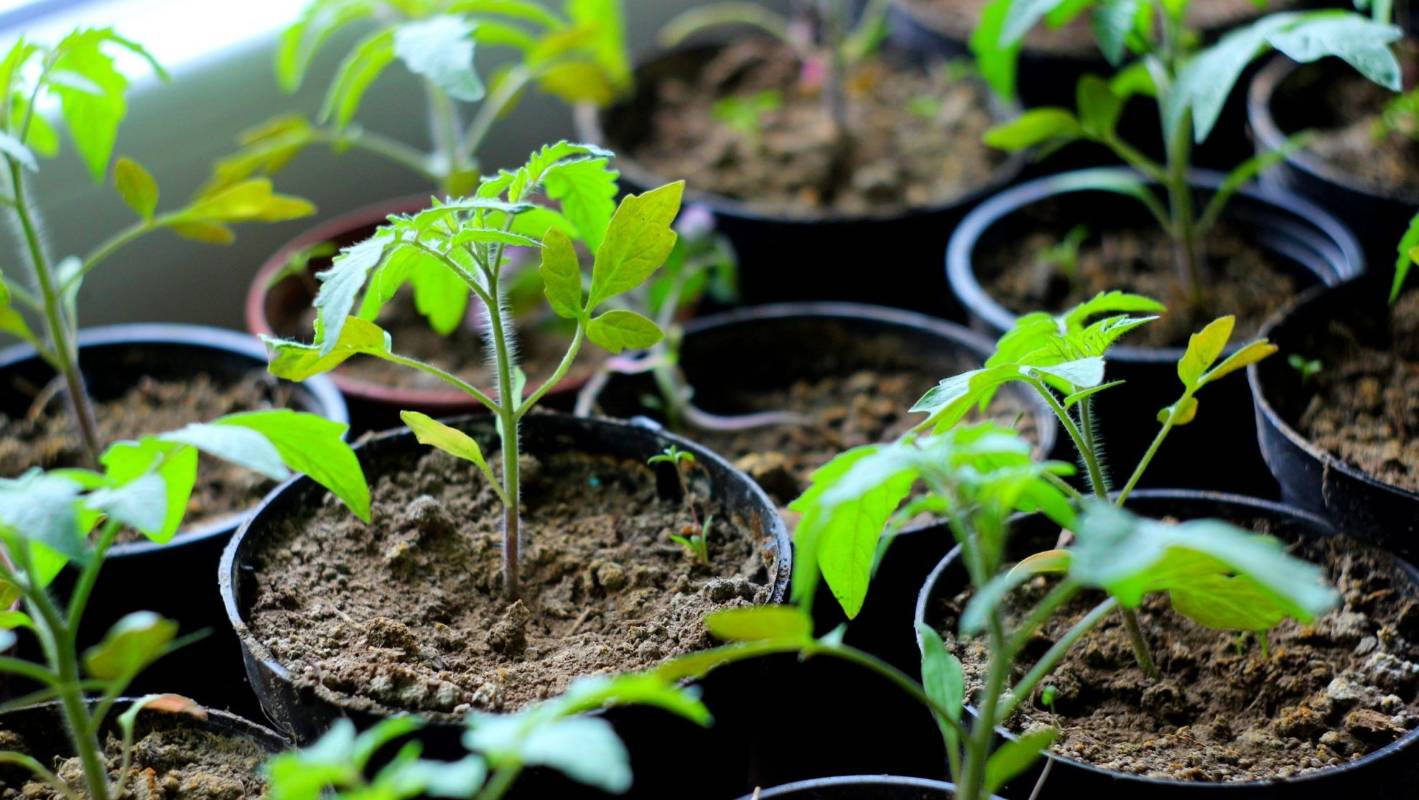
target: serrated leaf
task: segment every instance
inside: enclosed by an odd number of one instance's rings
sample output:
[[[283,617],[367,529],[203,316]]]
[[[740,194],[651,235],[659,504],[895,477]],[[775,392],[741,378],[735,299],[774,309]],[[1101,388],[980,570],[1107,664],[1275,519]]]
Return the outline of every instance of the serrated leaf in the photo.
[[[988,796],[992,795],[1007,782],[1023,772],[1041,756],[1043,752],[1053,743],[1056,733],[1054,729],[1050,728],[1032,732],[1006,742],[994,751],[990,756],[986,766],[985,785],[982,792]]]
[[[129,84],[128,79],[115,68],[112,56],[103,51],[102,45],[111,40],[112,32],[104,29],[80,29],[69,34],[55,46],[55,52],[60,54],[51,65],[51,72],[70,72],[83,76],[91,86],[99,89],[99,93],[60,84],[52,84],[49,91],[58,96],[68,131],[95,184],[104,182],[119,126],[128,111],[124,96]]]
[[[618,172],[610,168],[607,158],[587,159],[560,163],[546,171],[544,181],[548,197],[560,202],[563,215],[574,225],[580,238],[592,252],[596,252],[604,240],[607,229],[616,207],[614,199],[618,191]]]
[[[604,241],[595,256],[588,309],[593,310],[606,300],[640,286],[666,260],[674,246],[677,237],[672,224],[679,210],[685,182],[677,181],[639,195],[629,195],[623,199],[609,223]]]
[[[813,627],[812,619],[800,609],[794,606],[778,605],[765,605],[730,609],[713,612],[705,617],[705,624],[710,633],[723,640],[742,642],[769,640],[804,641],[811,639]]]
[[[340,328],[339,338],[327,353],[321,346],[268,338],[264,340],[272,354],[268,369],[274,376],[294,381],[303,381],[315,375],[330,371],[352,356],[362,354],[381,357],[390,353],[391,343],[389,334],[372,322],[356,317],[349,317]]]
[[[343,250],[334,258],[329,269],[317,274],[321,286],[313,304],[318,313],[320,355],[331,355],[342,339],[342,330],[350,316],[356,296],[364,285],[370,273],[383,259],[392,238],[386,234],[377,235]],[[365,335],[360,341],[368,339]]]
[[[1207,325],[1200,331],[1191,335],[1185,352],[1177,366],[1177,373],[1184,386],[1190,389],[1198,388],[1200,379],[1224,351],[1234,329],[1235,317],[1231,315],[1226,315],[1215,320]]]
[[[412,72],[425,78],[441,88],[451,97],[467,102],[476,102],[484,97],[484,87],[475,70],[473,32],[475,25],[467,18],[449,15],[441,15],[405,23],[394,29],[393,52]]]
[[[101,680],[118,680],[135,675],[162,655],[177,634],[177,623],[149,611],[140,611],[127,614],[112,626],[101,643],[85,653],[85,667],[88,674]]]
[[[1027,110],[1011,121],[993,127],[986,131],[982,140],[988,146],[1013,152],[1035,147],[1047,143],[1077,139],[1082,135],[1083,129],[1074,114],[1067,109],[1055,107],[1042,107]]]
[[[556,229],[548,229],[543,240],[542,258],[539,270],[545,295],[551,308],[558,316],[568,319],[576,319],[584,315],[581,267],[573,244],[566,234]]]
[[[591,319],[587,326],[586,335],[594,343],[612,353],[619,353],[627,349],[645,349],[658,343],[664,336],[664,332],[651,320],[636,312],[622,309],[614,309]]]
[[[114,179],[115,189],[126,205],[145,220],[152,221],[159,199],[159,189],[152,175],[137,162],[127,157],[120,157],[114,165]]]
[[[431,257],[414,260],[407,279],[412,286],[416,310],[427,319],[432,329],[441,336],[448,336],[463,325],[467,319],[472,289],[462,278],[441,261]]]

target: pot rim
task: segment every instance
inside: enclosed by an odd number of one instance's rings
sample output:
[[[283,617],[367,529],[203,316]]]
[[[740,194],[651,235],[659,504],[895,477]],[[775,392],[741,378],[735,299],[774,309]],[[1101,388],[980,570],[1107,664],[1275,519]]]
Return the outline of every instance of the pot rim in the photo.
[[[803,780],[762,789],[758,793],[743,796],[738,800],[755,800],[759,798],[767,798],[787,797],[793,793],[825,788],[863,786],[884,786],[936,790],[953,793],[955,788],[952,783],[924,778],[890,775],[883,775],[856,775],[836,776]]]
[[[1004,158],[986,181],[950,197],[925,204],[878,212],[854,213],[831,209],[794,210],[765,208],[742,200],[696,188],[688,180],[684,193],[685,205],[699,205],[707,208],[717,216],[777,225],[810,227],[831,224],[856,224],[919,219],[971,206],[1014,181],[1028,164],[1028,154],[1012,153]],[[629,182],[647,188],[663,185],[670,181],[609,141],[603,120],[624,105],[624,101],[601,109],[588,103],[578,103],[573,108],[573,118],[578,137],[588,142],[616,152],[614,163]],[[637,60],[633,69],[633,76],[675,58],[723,48],[730,41],[709,39],[668,48],[657,48]],[[1019,104],[1003,102],[988,92],[991,115],[999,122],[1020,114]]]
[[[1255,407],[1260,415],[1289,442],[1320,464],[1324,471],[1335,471],[1371,489],[1394,496],[1419,505],[1419,493],[1383,481],[1331,453],[1304,436],[1276,411],[1267,395],[1267,388],[1262,380],[1258,364],[1254,363],[1247,366],[1246,374]],[[1258,333],[1259,337],[1270,337],[1276,329],[1286,325],[1296,313],[1316,305],[1329,304],[1329,294],[1363,284],[1364,276],[1358,276],[1338,285],[1313,287],[1299,295],[1268,319]]]
[[[227,329],[179,323],[122,323],[81,329],[77,338],[82,357],[82,348],[154,345],[186,347],[249,359],[253,362],[253,369],[265,373],[268,361],[264,345],[252,336]],[[156,551],[168,551],[232,533],[262,504],[264,500],[244,510],[202,525],[183,526],[170,542],[160,544],[149,540],[116,544],[109,550],[107,558],[137,558]],[[334,382],[323,376],[316,376],[301,383],[313,398],[315,407],[312,412],[348,427],[350,421],[346,403]],[[37,351],[27,343],[0,349],[0,371],[37,358]]]
[[[1326,767],[1293,777],[1234,782],[1187,781],[1159,778],[1105,769],[1099,766],[1046,751],[1046,758],[1121,784],[1159,785],[1203,791],[1242,792],[1282,785],[1304,783],[1354,771],[1419,743],[1419,728],[1414,728],[1389,744],[1352,761],[1336,766]],[[1406,560],[1376,545],[1363,544],[1336,530],[1330,522],[1317,515],[1276,501],[1208,490],[1154,488],[1136,490],[1130,497],[1141,500],[1204,502],[1235,506],[1257,512],[1290,517],[1314,530],[1317,536],[1348,539],[1363,547],[1385,555],[1419,587],[1419,571]],[[943,574],[959,557],[960,548],[958,544],[948,552],[930,573],[918,594],[914,618],[914,625],[924,624],[928,605]],[[1013,741],[1019,736],[1002,726],[997,726],[996,734]],[[919,633],[918,647],[922,647]]]
[[[551,418],[562,424],[592,425],[609,435],[614,435],[617,429],[645,432],[669,440],[670,444],[693,453],[699,463],[709,463],[744,481],[745,487],[755,503],[770,511],[764,542],[772,541],[776,557],[771,576],[772,589],[768,604],[782,603],[787,596],[792,569],[793,550],[786,526],[770,498],[756,483],[717,454],[696,443],[655,427],[625,421],[581,417],[555,412],[544,412],[526,417],[532,424]],[[258,661],[280,681],[293,685],[291,671],[274,656],[248,625],[237,596],[235,576],[240,568],[238,556],[253,524],[263,512],[283,494],[310,478],[296,474],[272,489],[229,540],[223,550],[218,569],[218,588],[226,616],[249,661]],[[369,698],[367,707],[353,708],[348,695],[335,693],[321,686],[314,689],[321,700],[347,714],[353,712],[382,716],[413,715],[437,725],[462,725],[462,716],[448,712],[413,711],[388,707]],[[406,428],[396,428],[365,437],[355,447],[357,454],[367,447],[403,439],[413,442],[415,434]],[[463,421],[492,426],[493,422],[489,415],[463,415],[441,420],[446,424],[457,425]]]
[[[1275,54],[1258,73],[1249,86],[1246,99],[1248,122],[1260,147],[1273,152],[1279,149],[1288,138],[1273,115],[1271,105],[1277,91],[1303,67],[1335,68],[1327,62],[1315,62],[1303,65],[1281,54]],[[1419,195],[1405,196],[1401,193],[1363,182],[1347,172],[1303,148],[1287,154],[1284,159],[1287,164],[1318,181],[1331,183],[1351,192],[1410,206],[1419,205]]]
[[[980,283],[975,273],[973,255],[982,237],[991,227],[1031,205],[1070,193],[1099,191],[1081,182],[1095,177],[1134,178],[1152,184],[1145,176],[1128,167],[1101,167],[1051,174],[1013,186],[989,198],[966,215],[951,236],[946,250],[945,265],[948,283],[960,302],[993,329],[1001,332],[1008,331],[1018,318],[991,295]],[[1294,195],[1253,184],[1242,187],[1232,199],[1245,198],[1255,203],[1275,207],[1302,220],[1338,249],[1345,263],[1332,264],[1338,281],[1363,273],[1365,269],[1363,251],[1353,234],[1329,212]],[[1113,359],[1120,362],[1165,364],[1177,361],[1185,353],[1182,347],[1143,347],[1122,345],[1112,349]],[[1215,189],[1223,184],[1226,176],[1211,170],[1191,170],[1188,183],[1194,188]],[[1231,343],[1227,352],[1233,352],[1239,345]]]

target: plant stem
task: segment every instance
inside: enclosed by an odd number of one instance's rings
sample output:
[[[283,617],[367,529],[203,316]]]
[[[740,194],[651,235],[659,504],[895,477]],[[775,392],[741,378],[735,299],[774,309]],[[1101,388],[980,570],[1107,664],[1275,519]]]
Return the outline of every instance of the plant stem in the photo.
[[[36,283],[39,288],[52,351],[65,382],[71,415],[83,446],[88,466],[98,466],[101,447],[95,416],[78,362],[78,351],[70,327],[72,321],[66,320],[61,305],[62,301],[35,222],[35,212],[28,203],[21,165],[12,157],[7,156],[15,202],[14,211],[22,229]]]
[[[899,669],[871,654],[846,645],[826,645],[815,643],[814,647],[806,648],[807,655],[826,654],[870,670],[899,688],[944,721],[963,741],[969,736],[969,732],[963,724],[950,716],[947,709],[929,696],[923,687]]]
[[[479,792],[476,796],[476,800],[501,800],[513,786],[523,769],[522,764],[499,767],[493,774],[491,778]]]
[[[986,767],[996,726],[1004,719],[999,714],[1001,697],[1015,655],[1008,650],[1003,625],[997,611],[993,610],[988,625],[991,657],[978,720],[972,728],[957,796],[958,800],[984,800],[985,792]]]
[[[440,190],[447,194],[451,194],[450,183],[452,176],[463,170],[463,161],[460,146],[462,136],[457,112],[450,97],[439,87],[429,81],[423,81],[429,111],[431,140],[443,159]]]
[[[822,43],[826,50],[826,67],[823,88],[823,100],[826,114],[831,124],[833,141],[829,168],[824,180],[823,194],[824,200],[831,200],[839,182],[843,179],[850,168],[849,164],[852,150],[852,143],[848,120],[845,85],[847,68],[843,47],[846,31],[846,0],[818,0],[819,21],[822,28]]]
[[[1138,483],[1164,441],[1174,426],[1171,413],[1162,426],[1147,450],[1136,466],[1134,471],[1115,502],[1117,506],[1122,507]]]
[[[1106,498],[1107,494],[1106,482],[1102,467],[1081,431],[1066,409],[1061,405],[1049,387],[1037,379],[1029,379],[1030,383],[1048,404],[1075,445],[1077,453],[1085,465],[1091,489],[1097,497]]]
[[[496,301],[486,306],[494,347],[498,381],[498,412],[502,447],[504,510],[504,518],[502,550],[504,595],[510,600],[520,597],[519,539],[520,529],[519,399],[514,383],[512,353],[505,323],[498,279],[497,258],[489,267],[490,292]]]
[[[536,76],[534,72],[522,65],[512,67],[498,85],[493,95],[485,99],[471,123],[464,137],[461,149],[462,156],[477,163],[476,155],[493,125],[506,110],[509,105]]]
[[[1135,659],[1140,667],[1149,678],[1157,679],[1161,676],[1152,656],[1151,651],[1134,611],[1120,606],[1125,627]]]
[[[1070,649],[1086,634],[1101,622],[1118,604],[1115,598],[1110,597],[1099,604],[1067,631],[1013,688],[1010,693],[1010,697],[1005,701],[999,711],[997,720],[992,720],[988,727],[992,728],[1002,720],[1008,719],[1020,702],[1030,694],[1038,683],[1051,674]],[[979,725],[986,722],[983,717]]]

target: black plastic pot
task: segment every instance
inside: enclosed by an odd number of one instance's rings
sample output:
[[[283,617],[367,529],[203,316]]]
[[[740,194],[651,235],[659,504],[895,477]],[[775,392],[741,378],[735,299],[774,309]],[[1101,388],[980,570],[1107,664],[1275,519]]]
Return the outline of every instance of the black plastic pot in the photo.
[[[675,797],[685,790],[685,775],[678,770],[690,756],[717,769],[695,788],[706,796],[732,796],[753,783],[748,762],[754,743],[779,732],[770,725],[771,694],[758,685],[762,670],[754,663],[718,671],[702,683],[704,699],[716,716],[716,726],[707,731],[655,709],[619,708],[604,712],[630,749],[636,782],[632,797]],[[231,540],[222,557],[218,583],[229,622],[240,640],[242,657],[264,712],[277,728],[303,744],[314,740],[337,718],[347,717],[363,728],[399,710],[364,711],[333,691],[300,686],[245,624],[255,588],[251,576],[268,536],[279,520],[322,500],[324,489],[305,477],[296,477],[274,490]],[[734,515],[737,525],[755,536],[769,570],[773,603],[785,599],[792,565],[789,538],[774,506],[755,484],[717,456],[687,441],[645,426],[541,412],[525,418],[521,428],[523,452],[536,455],[571,450],[643,461],[673,445],[694,454],[710,485],[710,494]],[[381,474],[408,469],[428,451],[407,429],[378,434],[355,448],[372,486]],[[459,719],[449,714],[425,714],[430,723],[420,734],[430,753],[448,758],[461,754]],[[517,785],[520,797],[557,790],[556,796],[601,796],[589,789],[567,784],[549,775],[532,775]],[[478,439],[486,450],[497,450],[493,420],[487,415],[459,417],[448,422]],[[680,491],[671,473],[660,474],[663,493]]]
[[[57,702],[20,707],[0,714],[0,731],[17,734],[23,738],[28,753],[51,768],[57,758],[71,756],[73,751],[61,710]],[[218,735],[249,738],[272,756],[290,749],[290,742],[275,732],[231,713],[214,709],[205,709],[205,719],[181,716],[182,724]],[[0,788],[21,784],[33,777],[21,767],[6,765],[0,767]],[[100,738],[121,735],[116,722],[117,715],[132,702],[132,698],[119,699],[115,712],[107,716]],[[161,716],[164,712],[147,710],[140,714],[137,728],[141,736],[145,721]]]
[[[716,414],[744,413],[728,398],[729,392],[783,390],[798,382],[867,369],[914,368],[942,378],[979,366],[990,353],[991,342],[959,325],[902,310],[847,303],[790,303],[748,307],[687,321],[678,359],[701,407]],[[891,622],[906,619],[926,571],[949,549],[950,536],[916,536],[919,527],[902,532],[887,550],[861,614],[849,628],[848,642],[909,668],[918,660],[913,637],[909,629],[896,630]],[[629,418],[645,415],[663,421],[641,398],[658,396],[650,375],[613,375],[593,398],[596,411],[615,418]],[[1031,410],[1040,454],[1050,454],[1055,446],[1058,426],[1052,413],[1034,394],[1010,389]],[[844,622],[839,604],[826,591],[814,608],[820,630],[827,631]]]
[[[695,190],[694,176],[690,176],[684,202],[704,206],[713,211],[717,229],[730,239],[740,259],[739,288],[744,304],[807,300],[848,300],[914,309],[942,316],[954,311],[945,286],[932,266],[949,231],[976,202],[1013,180],[1025,163],[1024,155],[1007,156],[989,182],[952,199],[917,208],[865,215],[832,212],[778,212],[738,200]],[[668,51],[642,64],[636,71],[636,91],[631,99],[603,110],[582,105],[576,112],[577,133],[584,140],[606,146],[621,154],[616,161],[623,190],[635,193],[667,183],[671,178],[657,175],[628,155],[644,136],[655,94],[649,88],[671,76],[694,74],[704,66],[720,46],[706,45]],[[1004,120],[1011,111],[1001,107],[997,115]]]
[[[954,795],[954,787],[948,783],[923,779],[888,775],[872,776],[864,775],[817,779],[774,787],[744,797],[739,800],[769,800],[776,797],[785,800],[950,800]]]
[[[239,663],[238,647],[226,624],[221,599],[210,582],[223,548],[244,517],[240,514],[229,519],[185,528],[167,545],[145,542],[116,545],[111,549],[90,600],[81,642],[96,643],[114,622],[131,610],[151,610],[178,621],[182,632],[210,631],[206,638],[163,659],[145,671],[132,691],[177,692],[207,705],[249,713],[255,709]],[[204,372],[217,381],[238,381],[252,372],[265,373],[265,348],[253,337],[220,329],[178,324],[133,324],[90,328],[79,333],[80,360],[91,396],[100,401],[122,395],[143,375],[176,381]],[[9,415],[24,415],[38,392],[51,381],[55,373],[27,345],[0,351],[0,410]],[[333,383],[323,376],[300,384],[285,383],[295,409],[317,414],[347,424],[346,405]],[[60,576],[56,588],[66,592],[73,579],[72,571]]]
[[[1397,192],[1370,185],[1303,148],[1291,153],[1279,164],[1262,175],[1262,180],[1300,195],[1328,209],[1352,229],[1366,247],[1368,258],[1374,263],[1384,265],[1394,261],[1396,245],[1419,206],[1419,190],[1412,186],[1408,192]],[[1288,137],[1305,130],[1321,130],[1338,127],[1353,120],[1336,119],[1334,107],[1324,101],[1326,86],[1341,77],[1354,76],[1353,69],[1333,58],[1301,66],[1279,55],[1263,68],[1250,85],[1247,100],[1248,120],[1258,153],[1278,150]]]
[[[968,215],[950,239],[945,265],[952,290],[967,310],[973,326],[995,337],[1012,327],[1017,316],[986,292],[977,273],[976,254],[1039,227],[1040,221],[1033,216],[1038,206],[1069,194],[1071,203],[1057,203],[1051,221],[1065,229],[1081,222],[1097,232],[1101,225],[1155,225],[1135,199],[1078,187],[1076,182],[1085,173],[1067,173],[1023,183],[990,199]],[[1199,395],[1200,409],[1196,421],[1170,436],[1143,479],[1143,485],[1215,489],[1272,497],[1277,492],[1257,449],[1250,444],[1255,431],[1249,410],[1250,398],[1243,376],[1238,372],[1208,387]],[[1333,285],[1364,270],[1365,261],[1358,242],[1342,224],[1322,210],[1298,198],[1261,187],[1247,187],[1234,196],[1223,217],[1250,234],[1253,243],[1276,255],[1277,263],[1288,267],[1300,286]],[[1116,482],[1125,480],[1158,431],[1156,412],[1175,401],[1182,390],[1175,368],[1183,348],[1147,348],[1123,345],[1110,350],[1108,379],[1125,379],[1128,384],[1101,394],[1095,401],[1101,417],[1101,429]],[[1215,189],[1223,179],[1220,174],[1198,171],[1191,176],[1192,185],[1203,192]],[[1130,170],[1098,170],[1103,175],[1135,176]],[[1228,352],[1245,343],[1234,340]]]
[[[1051,754],[1047,756],[1054,764],[1046,785],[1046,796],[1167,800],[1197,800],[1201,798],[1245,798],[1249,800],[1331,800],[1351,794],[1385,800],[1412,797],[1413,782],[1419,775],[1419,728],[1387,746],[1353,762],[1288,779],[1230,783],[1209,783],[1166,780],[1105,770],[1092,765]],[[1214,518],[1247,521],[1265,518],[1269,523],[1268,534],[1288,542],[1342,536],[1322,518],[1275,502],[1226,494],[1183,490],[1144,490],[1133,493],[1127,505],[1131,510],[1155,518],[1172,517],[1184,520]],[[932,625],[941,624],[932,618],[943,599],[957,594],[969,584],[956,549],[940,562],[920,591],[915,620]],[[1054,547],[1059,528],[1037,514],[1021,518],[1011,531],[1011,559]],[[1041,765],[1008,784],[1003,793],[1011,797],[1026,797],[1038,777]],[[1385,553],[1393,561],[1419,593],[1419,569]],[[1352,542],[1354,548],[1365,547],[1360,542]],[[1012,736],[1000,729],[1001,736]]]
[[[1332,519],[1339,528],[1356,537],[1371,541],[1410,560],[1419,557],[1419,493],[1384,483],[1309,441],[1294,426],[1312,396],[1294,369],[1278,358],[1249,367],[1247,375],[1255,403],[1255,415],[1262,452],[1288,503]],[[1386,347],[1389,338],[1388,277],[1373,273],[1339,286],[1314,290],[1268,323],[1263,333],[1279,346],[1282,356],[1294,353],[1310,357],[1323,351],[1332,336],[1331,323],[1342,322],[1363,341]]]

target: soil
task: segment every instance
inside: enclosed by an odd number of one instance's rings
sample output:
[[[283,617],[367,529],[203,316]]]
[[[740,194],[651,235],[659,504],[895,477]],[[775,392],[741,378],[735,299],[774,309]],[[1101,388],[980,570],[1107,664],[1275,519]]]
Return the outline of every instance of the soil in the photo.
[[[270,754],[258,743],[251,739],[201,730],[177,717],[147,713],[140,719],[138,736],[133,747],[133,772],[122,800],[257,800],[266,794],[266,785],[259,772]],[[0,800],[63,800],[49,786],[33,781],[21,783],[28,775],[0,773]],[[58,762],[55,773],[82,795],[83,776],[79,760],[71,757]],[[111,777],[116,779],[121,768],[121,740],[110,735],[105,742],[105,758]],[[0,728],[0,749],[28,752],[23,737]],[[48,765],[54,763],[38,754],[32,754]]]
[[[899,0],[921,20],[936,29],[963,41],[968,40],[977,25],[988,0]],[[1044,23],[1035,26],[1026,36],[1025,42],[1027,49],[1050,54],[1101,59],[1090,28],[1090,15],[1086,12],[1066,26],[1054,30]],[[1188,26],[1194,29],[1214,31],[1240,24],[1263,13],[1282,9],[1293,4],[1286,2],[1269,2],[1263,11],[1251,0],[1194,0],[1188,7]]]
[[[784,391],[731,391],[725,399],[739,413],[786,411],[806,416],[811,424],[773,426],[730,432],[693,430],[688,433],[698,442],[731,460],[735,466],[749,474],[780,507],[786,506],[810,486],[812,472],[843,451],[858,446],[893,440],[923,420],[922,414],[910,414],[906,411],[943,376],[907,370],[861,371],[796,382]],[[1032,441],[1035,435],[1033,411],[1016,397],[1001,393],[990,407],[988,417],[1015,428]]]
[[[390,334],[396,352],[434,365],[481,388],[493,387],[496,383],[496,370],[490,366],[482,332],[483,314],[470,314],[469,321],[448,336],[439,335],[418,312],[409,293],[404,291],[384,307],[377,323]],[[571,332],[560,329],[560,319],[548,314],[535,318],[521,317],[517,325],[519,366],[527,373],[529,385],[534,387],[555,372],[571,341]],[[339,367],[335,372],[377,386],[407,389],[458,391],[436,378],[420,371],[372,357],[355,357]],[[583,347],[562,385],[582,383],[594,371],[601,356],[596,347]],[[295,323],[277,332],[282,336],[305,340],[313,328],[314,312],[307,309]],[[475,297],[472,305],[482,307]]]
[[[1384,107],[1395,95],[1358,75],[1346,73],[1335,77],[1312,89],[1303,102],[1323,108],[1328,124],[1315,127],[1316,135],[1307,149],[1328,165],[1382,194],[1419,203],[1419,142],[1401,132],[1377,133]],[[1322,94],[1322,99],[1310,99],[1317,93]]]
[[[1312,379],[1315,390],[1298,423],[1302,433],[1319,446],[1385,483],[1419,492],[1419,289],[1406,291],[1391,309],[1391,346],[1377,348],[1364,343],[1340,321],[1331,322],[1330,350],[1316,356],[1324,366]]]
[[[1161,595],[1148,598],[1138,613],[1164,678],[1149,681],[1138,670],[1119,616],[1113,615],[1070,653],[1044,684],[1055,686],[1054,714],[1042,704],[1038,690],[1009,723],[1012,731],[1023,732],[1055,725],[1059,731],[1054,753],[1113,771],[1184,781],[1235,782],[1285,778],[1347,763],[1388,745],[1419,725],[1419,596],[1390,560],[1351,542],[1309,542],[1293,547],[1294,554],[1325,566],[1328,578],[1343,594],[1343,607],[1307,625],[1287,621],[1269,632],[1266,655],[1254,637],[1203,628],[1172,612]],[[1099,599],[1095,595],[1057,614],[1026,650],[1017,678]],[[980,690],[987,654],[979,639],[955,646],[965,665],[970,692]],[[1017,594],[1020,604],[1042,597],[1048,586],[1042,578]],[[949,602],[947,619],[955,619],[969,595],[963,594]],[[1254,520],[1249,527],[1266,533],[1266,520]]]
[[[1176,273],[1171,239],[1158,228],[1120,228],[1091,233],[1079,249],[1075,279],[1072,283],[1058,265],[1042,256],[1065,238],[1063,232],[1049,226],[978,252],[980,280],[988,293],[1017,315],[1038,310],[1062,312],[1108,290],[1123,290],[1159,299],[1170,309],[1158,320],[1132,333],[1124,343],[1139,346],[1185,346],[1189,336],[1221,314],[1236,314],[1235,342],[1253,336],[1268,317],[1297,292],[1296,281],[1268,254],[1240,232],[1221,224],[1206,238],[1201,302],[1190,303],[1187,290]]]
[[[842,152],[829,115],[825,113],[820,81],[812,80],[795,52],[776,41],[749,38],[722,47],[692,79],[667,79],[641,89],[654,97],[646,106],[650,127],[629,144],[629,153],[657,175],[686,176],[692,187],[775,211],[806,215],[826,209],[841,213],[878,215],[948,201],[986,183],[1007,156],[982,144],[981,136],[993,123],[988,92],[979,81],[959,77],[946,65],[928,70],[894,65],[884,56],[851,69],[845,83],[849,148]],[[714,105],[725,97],[750,100],[770,91],[781,94],[780,106],[761,115],[757,134],[736,130],[715,116]]]
[[[223,384],[203,372],[181,382],[142,377],[132,389],[116,399],[94,404],[101,441],[112,442],[178,429],[192,423],[205,422],[230,413],[289,407],[288,391],[265,372],[253,371],[236,383]],[[80,466],[84,460],[81,440],[74,432],[62,397],[55,397],[23,417],[0,416],[0,476],[15,476],[33,467],[48,469]],[[269,479],[225,461],[203,455],[200,460],[197,482],[189,502],[185,525],[188,529],[217,522],[248,510],[272,485]],[[141,534],[128,530],[119,534],[119,542],[142,540]],[[42,387],[34,387],[38,395]]]
[[[770,573],[754,538],[711,497],[702,471],[691,472],[692,515],[673,480],[662,480],[645,464],[563,451],[541,460],[523,457],[522,598],[510,603],[502,596],[500,570],[501,507],[493,490],[473,465],[437,452],[375,470],[373,524],[365,525],[330,503],[279,526],[256,557],[249,627],[297,682],[352,708],[463,713],[470,709],[512,710],[563,691],[571,679],[582,675],[643,669],[712,643],[701,621],[713,609],[767,601],[771,593]],[[708,567],[697,563],[669,536],[690,532],[706,514],[713,514]]]

